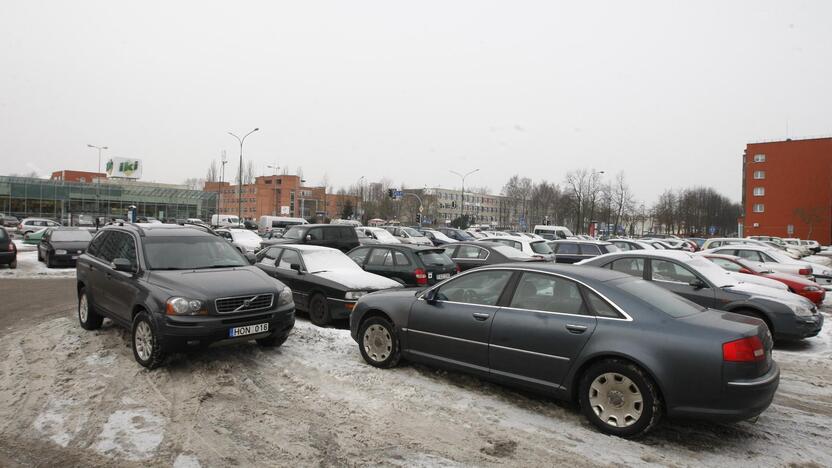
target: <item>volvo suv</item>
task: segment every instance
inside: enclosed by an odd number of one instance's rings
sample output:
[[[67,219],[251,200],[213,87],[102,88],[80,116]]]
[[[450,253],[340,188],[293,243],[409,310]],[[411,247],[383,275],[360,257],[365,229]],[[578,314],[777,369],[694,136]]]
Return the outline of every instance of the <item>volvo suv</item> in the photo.
[[[280,346],[287,338],[294,325],[295,308],[290,288],[251,265],[252,261],[226,241],[208,229],[163,224],[148,226],[120,223],[102,228],[91,241],[86,251],[77,261],[78,318],[82,329],[91,330],[100,328],[105,317],[130,330],[133,354],[137,362],[148,369],[160,366],[171,351],[218,342],[255,340],[260,345],[266,347]]]

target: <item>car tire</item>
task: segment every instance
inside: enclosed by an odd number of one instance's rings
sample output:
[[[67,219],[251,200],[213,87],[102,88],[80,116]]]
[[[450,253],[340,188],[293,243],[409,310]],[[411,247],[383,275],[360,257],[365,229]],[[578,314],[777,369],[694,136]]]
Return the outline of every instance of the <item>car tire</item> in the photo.
[[[163,362],[166,355],[163,344],[160,339],[156,328],[147,312],[141,311],[135,317],[131,329],[131,345],[135,360],[145,368],[152,369],[159,367]]]
[[[262,347],[270,348],[275,347],[279,347],[288,339],[289,333],[285,333],[283,334],[274,334],[270,336],[264,338],[256,339],[256,344]]]
[[[37,259],[39,262],[43,261],[43,257],[42,256],[39,247],[37,250]]]
[[[739,309],[731,312],[759,319],[765,323],[771,336],[773,337],[775,332],[773,327],[769,319],[763,314],[755,310],[745,309]]]
[[[54,266],[54,264],[52,260],[51,255],[47,252],[46,256],[45,257],[45,263],[47,268],[53,268]]]
[[[17,267],[17,260],[15,259],[9,264],[9,268],[12,269],[16,269]]]
[[[310,300],[308,313],[311,322],[318,326],[324,326],[329,325],[332,321],[332,317],[330,313],[327,299],[323,294],[317,293]]]
[[[96,311],[83,287],[79,292],[78,309],[78,318],[81,327],[86,330],[95,330],[100,328],[104,318]]]
[[[367,363],[375,367],[382,368],[391,368],[397,366],[400,360],[401,356],[398,337],[394,327],[387,318],[379,317],[371,317],[363,321],[359,329],[358,338],[358,342],[361,355]]]
[[[656,385],[646,373],[633,363],[617,359],[609,359],[594,364],[582,374],[579,387],[579,403],[582,411],[590,423],[604,433],[624,438],[632,438],[641,436],[647,433],[659,422],[662,412],[662,404]],[[629,405],[631,411],[627,411]]]

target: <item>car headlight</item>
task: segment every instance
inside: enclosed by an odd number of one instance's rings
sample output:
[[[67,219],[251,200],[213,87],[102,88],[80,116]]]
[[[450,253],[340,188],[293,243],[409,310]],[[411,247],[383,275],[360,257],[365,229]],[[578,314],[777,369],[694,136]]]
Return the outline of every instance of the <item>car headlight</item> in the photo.
[[[350,300],[356,300],[363,296],[367,294],[367,292],[365,291],[347,291],[345,295],[345,299]]]
[[[281,307],[293,303],[293,297],[292,290],[288,287],[284,287],[281,291],[278,296],[278,307]]]
[[[794,306],[790,306],[791,309],[795,314],[796,315],[800,317],[810,317],[813,315],[812,310],[811,308],[806,307],[798,305]]]
[[[67,254],[67,251],[62,249],[57,249],[59,250],[55,250],[55,254],[58,255],[63,255]]]
[[[183,298],[184,297],[171,297],[166,302],[166,315],[202,315],[208,313],[203,307],[203,302],[199,300]]]
[[[803,288],[803,291],[810,292],[814,292],[821,291],[821,288],[817,286],[811,285],[810,285]]]

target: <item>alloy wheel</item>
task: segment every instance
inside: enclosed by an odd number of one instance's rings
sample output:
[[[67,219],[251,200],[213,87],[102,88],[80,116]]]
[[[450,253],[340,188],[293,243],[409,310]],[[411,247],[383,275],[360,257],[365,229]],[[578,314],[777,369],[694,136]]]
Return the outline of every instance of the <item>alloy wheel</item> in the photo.
[[[149,360],[153,350],[153,338],[151,329],[147,322],[141,320],[136,327],[134,341],[137,355],[144,361]]]
[[[83,294],[79,302],[79,306],[78,311],[81,322],[86,323],[88,318],[88,311],[89,313],[88,307],[89,307],[87,298],[86,294]]]

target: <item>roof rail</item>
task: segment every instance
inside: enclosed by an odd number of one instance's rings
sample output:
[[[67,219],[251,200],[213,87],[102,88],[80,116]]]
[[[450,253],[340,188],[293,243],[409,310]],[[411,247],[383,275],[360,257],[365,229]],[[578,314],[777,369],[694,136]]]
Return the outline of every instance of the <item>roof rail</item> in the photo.
[[[185,221],[180,225],[185,226],[191,226],[203,229],[207,232],[213,235],[218,236],[217,232],[213,229],[205,224],[193,223]]]

